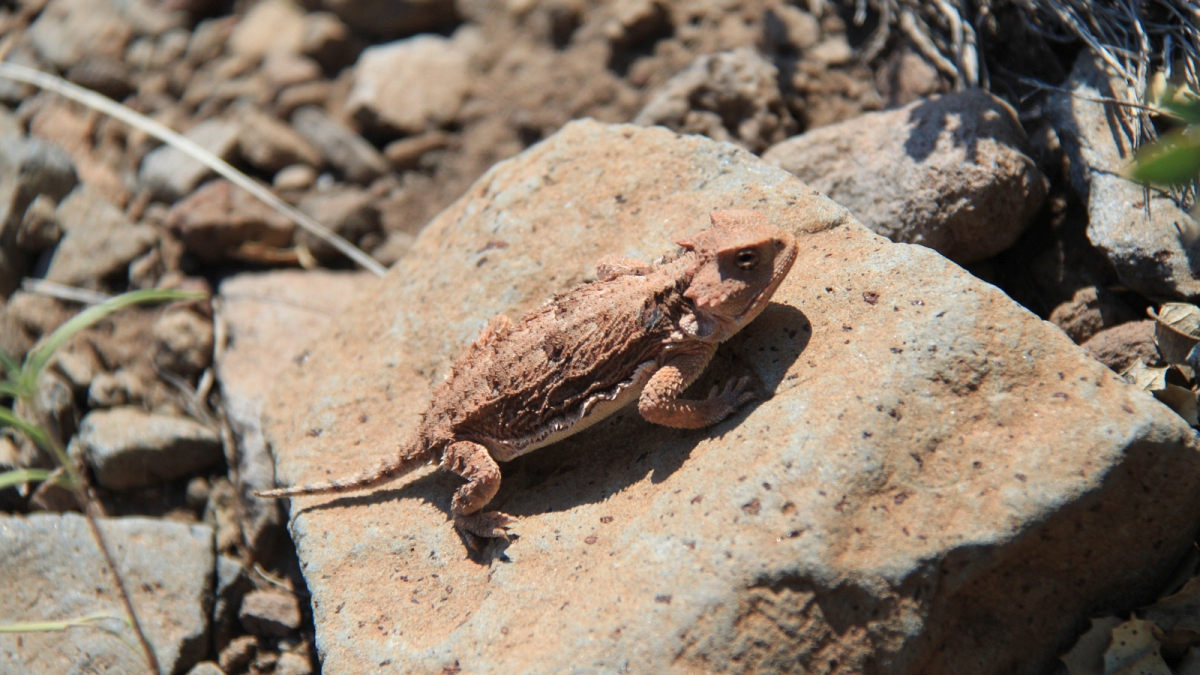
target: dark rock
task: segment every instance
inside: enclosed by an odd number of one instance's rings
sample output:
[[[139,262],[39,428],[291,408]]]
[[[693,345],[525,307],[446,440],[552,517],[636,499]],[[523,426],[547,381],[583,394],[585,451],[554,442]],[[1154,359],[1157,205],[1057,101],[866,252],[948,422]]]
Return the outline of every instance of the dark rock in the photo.
[[[67,80],[118,101],[122,100],[136,89],[132,74],[128,66],[122,61],[115,58],[97,57],[90,57],[75,64],[67,73]]]
[[[222,554],[217,556],[215,601],[213,609],[213,635],[214,647],[218,653],[222,653],[240,631],[236,630],[239,612],[243,596],[255,588],[244,565],[238,559]]]
[[[358,57],[365,45],[360,39],[356,38],[348,26],[331,12],[310,12],[305,15],[301,52],[318,62],[328,72],[335,72],[353,63]]]
[[[423,32],[433,32],[453,25],[458,19],[453,0],[319,0],[320,7],[333,13],[352,28],[366,35],[384,39],[391,39]]]

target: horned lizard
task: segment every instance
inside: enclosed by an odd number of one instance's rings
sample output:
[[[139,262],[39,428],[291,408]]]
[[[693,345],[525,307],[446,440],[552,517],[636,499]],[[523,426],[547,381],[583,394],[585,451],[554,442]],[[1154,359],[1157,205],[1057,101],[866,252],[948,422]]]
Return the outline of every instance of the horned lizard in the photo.
[[[474,549],[482,538],[506,538],[513,518],[498,511],[482,510],[498,491],[502,473],[497,465],[586,429],[636,399],[639,413],[650,422],[677,428],[700,428],[715,424],[755,397],[747,376],[713,388],[706,400],[684,400],[677,397],[703,372],[718,346],[761,313],[798,255],[794,237],[751,209],[711,212],[712,227],[678,242],[683,251],[650,265],[612,255],[597,263],[598,280],[576,286],[513,322],[503,314],[493,318],[453,366],[446,380],[437,387],[416,431],[395,457],[360,475],[341,480],[256,492],[260,497],[285,497],[362,489],[390,481],[433,461],[468,481],[455,492],[451,504],[455,526]]]

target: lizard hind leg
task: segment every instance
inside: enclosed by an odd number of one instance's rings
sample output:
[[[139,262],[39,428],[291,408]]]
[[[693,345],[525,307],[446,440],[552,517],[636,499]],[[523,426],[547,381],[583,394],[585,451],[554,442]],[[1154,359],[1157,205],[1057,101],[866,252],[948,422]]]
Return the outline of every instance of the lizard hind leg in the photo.
[[[482,512],[482,508],[493,498],[500,486],[501,474],[499,467],[483,445],[469,441],[459,441],[446,448],[440,467],[464,478],[467,482],[456,491],[451,504],[455,525],[464,535],[471,548],[479,548],[478,538],[498,538],[509,540],[505,529],[515,521],[512,517],[497,511]]]

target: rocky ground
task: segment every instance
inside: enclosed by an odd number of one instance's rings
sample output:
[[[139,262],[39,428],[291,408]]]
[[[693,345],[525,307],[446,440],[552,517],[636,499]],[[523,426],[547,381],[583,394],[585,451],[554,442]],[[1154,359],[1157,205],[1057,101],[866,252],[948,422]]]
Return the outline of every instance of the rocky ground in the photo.
[[[21,0],[0,5],[0,54],[106,95],[186,135],[391,268],[382,281],[181,151],[58,95],[0,79],[0,348],[18,360],[84,306],[63,288],[107,295],[142,288],[202,289],[212,300],[126,309],[80,334],[58,352],[37,388],[36,412],[89,473],[120,570],[165,673],[588,672],[1037,673],[1200,672],[1196,531],[1200,516],[1194,345],[1200,341],[1195,220],[1172,199],[1119,177],[1130,151],[1103,102],[1121,84],[1079,43],[1049,41],[1010,7],[985,21],[990,90],[955,90],[953,75],[897,32],[880,44],[877,13],[856,22],[854,3],[757,1],[415,0]],[[374,495],[280,503],[254,498],[253,490],[356,472],[394,451],[452,358],[496,312],[515,315],[591,275],[595,259],[612,252],[650,261],[702,226],[711,209],[755,207],[801,236],[802,258],[764,317],[722,350],[704,384],[749,371],[770,398],[708,432],[674,432],[622,413],[590,435],[508,464],[497,506],[520,517],[517,540],[471,556],[445,520],[455,479],[428,473]],[[69,494],[46,483],[0,488],[0,623],[70,619],[120,609],[100,553]],[[0,636],[0,672],[140,672],[142,660],[119,624]],[[19,433],[0,435],[0,467],[53,467],[53,458]],[[1094,616],[1099,627],[1060,663]]]

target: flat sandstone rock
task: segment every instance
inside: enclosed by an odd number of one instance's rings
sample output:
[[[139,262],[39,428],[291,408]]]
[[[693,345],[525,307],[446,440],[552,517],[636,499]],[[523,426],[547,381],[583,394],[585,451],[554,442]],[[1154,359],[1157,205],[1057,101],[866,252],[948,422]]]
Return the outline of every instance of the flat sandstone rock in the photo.
[[[312,597],[323,673],[572,672],[1038,673],[1045,671],[1094,607],[1132,606],[1153,596],[1191,542],[1200,505],[1200,453],[1186,424],[1149,395],[1130,388],[1053,327],[927,248],[888,243],[788,174],[729,144],[648,128],[579,121],[491,171],[432,223],[374,293],[357,298],[308,354],[281,372],[264,428],[284,485],[355,473],[393,455],[453,359],[497,311],[514,317],[592,275],[596,259],[614,253],[649,261],[673,249],[672,240],[707,227],[707,213],[718,208],[755,208],[799,236],[801,256],[765,314],[721,349],[696,394],[731,376],[752,373],[771,395],[709,430],[687,431],[651,426],[630,408],[574,438],[503,465],[504,482],[492,506],[519,517],[512,545],[492,545],[477,561],[470,558],[446,516],[459,478],[426,470],[373,492],[293,499],[292,530]]]

